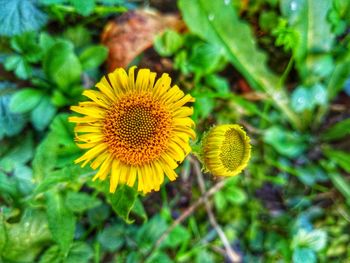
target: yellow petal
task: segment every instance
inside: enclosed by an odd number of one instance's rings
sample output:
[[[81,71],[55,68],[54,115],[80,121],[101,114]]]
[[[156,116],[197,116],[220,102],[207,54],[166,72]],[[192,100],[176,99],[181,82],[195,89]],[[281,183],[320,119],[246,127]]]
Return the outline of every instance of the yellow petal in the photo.
[[[90,117],[98,118],[104,118],[105,112],[105,111],[99,108],[95,107],[94,108],[92,107],[72,106],[71,105],[71,110],[81,114],[84,114]]]
[[[79,158],[75,160],[75,163],[79,163],[85,160],[85,161],[82,166],[83,167],[85,166],[87,162],[88,162],[94,158],[106,149],[108,147],[104,144],[99,144],[85,153],[84,155]]]
[[[129,174],[127,180],[127,184],[129,187],[133,187],[135,183],[137,175],[137,168],[133,167],[130,167],[129,172]]]
[[[140,69],[138,72],[136,82],[136,89],[139,91],[148,91],[149,89],[149,84],[150,70],[148,69]]]
[[[112,161],[112,157],[110,154],[104,161],[101,166],[99,170],[93,179],[94,180],[96,180],[98,178],[101,180],[105,180],[107,176],[111,170]]]
[[[108,81],[106,78],[107,77],[103,77],[100,82],[97,83],[96,86],[100,91],[108,97],[111,101],[115,101],[116,99],[116,97],[114,93],[113,94],[113,90]]]
[[[111,104],[111,103],[107,97],[102,93],[98,91],[92,90],[85,90],[82,94],[86,97],[91,99],[92,100],[100,106],[104,107],[105,108],[109,108]]]
[[[113,193],[114,193],[118,185],[120,175],[119,174],[119,161],[115,159],[116,160],[113,160],[111,172],[110,185],[110,192]]]

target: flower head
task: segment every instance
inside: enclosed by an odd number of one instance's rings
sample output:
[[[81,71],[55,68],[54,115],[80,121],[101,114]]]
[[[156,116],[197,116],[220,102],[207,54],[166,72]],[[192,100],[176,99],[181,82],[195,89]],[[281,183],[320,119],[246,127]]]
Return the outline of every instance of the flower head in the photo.
[[[82,94],[91,100],[82,102],[77,106],[71,106],[72,110],[83,115],[79,117],[70,117],[70,122],[76,123],[75,131],[77,144],[81,149],[90,149],[74,162],[84,166],[91,161],[90,166],[94,169],[99,169],[94,178],[104,180],[110,175],[110,191],[114,193],[119,183],[133,186],[137,180],[138,191],[147,193],[153,190],[158,191],[164,180],[164,174],[172,181],[176,179],[177,175],[174,170],[190,151],[189,138],[195,139],[195,133],[192,128],[195,124],[190,117],[194,110],[184,104],[195,101],[190,95],[186,95],[175,85],[171,87],[171,78],[165,73],[156,82],[156,74],[147,69],[140,69],[135,80],[135,67],[131,67],[128,74],[120,68],[102,78],[100,82],[96,84],[97,90],[86,90]]]
[[[251,149],[250,140],[243,129],[239,125],[233,124],[214,126],[204,137],[202,143],[202,149],[201,156],[205,169],[216,176],[233,176],[239,174],[247,165],[250,158]]]

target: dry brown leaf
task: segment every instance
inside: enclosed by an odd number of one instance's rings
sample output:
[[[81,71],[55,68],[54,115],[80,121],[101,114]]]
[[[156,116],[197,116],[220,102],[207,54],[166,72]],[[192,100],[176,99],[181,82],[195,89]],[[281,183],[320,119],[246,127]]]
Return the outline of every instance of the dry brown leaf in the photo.
[[[168,28],[171,28],[178,31],[184,29],[184,24],[180,18],[176,15],[164,15],[146,10],[136,10],[125,13],[106,25],[102,34],[101,39],[102,43],[108,47],[109,51],[109,56],[107,61],[108,71],[112,71],[118,67],[127,67],[131,61],[145,50],[153,45],[154,37]]]

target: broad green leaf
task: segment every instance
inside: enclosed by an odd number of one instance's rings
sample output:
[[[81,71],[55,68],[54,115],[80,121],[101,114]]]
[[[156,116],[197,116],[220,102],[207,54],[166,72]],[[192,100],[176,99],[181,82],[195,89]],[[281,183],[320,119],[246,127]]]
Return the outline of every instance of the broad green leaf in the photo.
[[[92,249],[87,243],[81,242],[75,242],[71,247],[68,255],[66,259],[65,258],[65,263],[77,263],[75,262],[84,263],[90,263],[94,253]]]
[[[308,248],[296,248],[293,253],[293,263],[316,263],[317,261],[316,255],[314,251],[312,249]]]
[[[103,203],[103,204],[88,211],[88,219],[90,224],[94,226],[97,226],[103,223],[110,215],[110,210],[109,206]]]
[[[41,91],[31,88],[24,88],[26,89],[22,89],[14,94],[11,99],[10,106],[10,110],[15,113],[24,113],[30,111],[36,107],[39,103],[43,96],[43,94]]]
[[[28,31],[35,31],[39,29],[46,23],[47,19],[47,15],[40,11],[37,5],[37,1],[27,0],[13,0],[9,1],[5,0],[0,0],[0,7],[1,5],[0,14],[0,35],[7,36],[11,36],[21,34]]]
[[[259,50],[250,28],[246,23],[241,21],[236,13],[233,5],[228,1],[218,1],[196,0],[190,1],[184,0],[180,0],[179,4],[183,17],[190,30],[212,44],[221,47],[225,52],[228,59],[245,78],[253,89],[260,90],[264,90],[273,100],[276,106],[280,108],[294,126],[300,128],[302,125],[297,115],[290,110],[287,96],[280,86],[279,77],[272,73],[266,65],[267,59],[266,54]]]
[[[229,1],[217,1],[195,0],[192,1],[180,0],[179,5],[184,18],[191,31],[195,33],[212,44],[216,45],[223,48],[232,64],[243,74],[253,88],[258,89],[264,89],[267,87],[276,88],[278,83],[278,78],[266,67],[266,55],[257,49],[256,42],[248,25],[244,22],[240,21],[233,6]]]
[[[157,52],[162,56],[170,56],[174,55],[177,50],[183,45],[183,40],[182,36],[175,31],[171,30],[166,30],[163,34],[156,36],[154,40],[154,47]]]
[[[305,138],[293,132],[288,131],[278,126],[274,126],[265,131],[264,137],[264,141],[269,144],[273,146],[277,152],[281,154],[291,158],[295,158],[304,152],[306,148],[304,141]]]
[[[129,214],[132,208],[133,207],[137,197],[137,191],[134,189],[125,185],[121,185],[121,186],[117,188],[116,192],[113,194],[108,193],[107,195],[108,201],[111,205],[113,210],[122,218],[128,223],[132,223],[134,221],[129,219]]]
[[[84,70],[92,69],[98,67],[104,62],[107,57],[108,53],[108,49],[104,46],[100,45],[95,45],[97,46],[91,46],[87,48],[80,54],[79,59],[81,63],[83,71]]]
[[[72,211],[73,212],[82,212],[89,209],[93,208],[101,204],[101,201],[97,198],[85,193],[81,192],[82,193],[76,192],[68,192],[66,196],[65,201],[66,207]]]
[[[60,41],[52,46],[46,53],[45,57],[44,55],[43,66],[44,70],[48,77],[62,89],[67,91],[72,85],[80,81],[80,78],[82,71],[81,65],[78,58],[74,52],[73,45],[69,42],[64,41]]]
[[[182,225],[178,225],[173,229],[162,243],[161,247],[164,248],[174,248],[181,245],[182,244],[188,242],[191,236],[189,230],[188,230],[184,227]]]
[[[46,250],[44,254],[40,257],[40,259],[39,263],[59,263],[63,262],[68,263],[77,263],[75,262],[83,263],[87,263],[91,261],[88,261],[92,258],[93,254],[93,252],[91,248],[88,244],[81,242],[74,242],[71,247],[68,255],[64,258],[60,252],[60,248],[56,245],[52,246]]]
[[[42,249],[42,245],[51,241],[51,236],[48,227],[47,220],[45,215],[42,211],[34,210],[27,209],[23,214],[18,223],[7,223],[5,224],[7,235],[7,240],[6,244],[3,249],[4,253],[1,255],[4,262],[35,262],[36,256],[40,253]]]
[[[63,260],[63,256],[61,252],[60,251],[59,247],[56,245],[52,245],[54,246],[49,247],[43,254],[40,258],[40,259],[39,263],[61,263]]]
[[[104,228],[100,234],[99,232],[98,239],[99,243],[103,246],[102,247],[108,251],[113,252],[117,251],[124,245],[126,237],[125,226],[122,224],[115,224],[115,225],[108,227]]]
[[[52,190],[45,193],[47,210],[46,208],[49,228],[51,232],[52,236],[54,240],[59,246],[64,255],[66,256],[73,241],[76,220],[72,212],[66,208],[65,204],[64,204],[62,196],[57,192]]]
[[[51,102],[49,97],[48,96],[44,96],[39,103],[34,109],[31,113],[31,121],[36,129],[40,131],[44,130],[50,123],[56,113],[57,109],[56,108]]]
[[[158,214],[151,219],[146,223],[142,225],[142,226],[137,233],[136,239],[138,243],[141,252],[145,252],[149,251],[158,239],[164,232],[167,228],[167,224],[163,218]]]
[[[350,135],[350,118],[338,122],[326,130],[322,135],[322,139],[329,141],[340,139],[348,135]]]

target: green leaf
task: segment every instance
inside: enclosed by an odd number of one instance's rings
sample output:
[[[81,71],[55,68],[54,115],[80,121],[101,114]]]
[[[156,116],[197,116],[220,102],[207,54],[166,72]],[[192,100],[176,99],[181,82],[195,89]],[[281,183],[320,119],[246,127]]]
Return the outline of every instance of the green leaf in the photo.
[[[90,263],[94,253],[92,249],[87,243],[81,242],[75,242],[71,247],[71,248],[67,257],[65,260],[65,263],[77,263],[75,262],[84,263]]]
[[[0,31],[0,35],[7,36],[11,36],[21,34],[28,31],[35,31],[41,28],[47,21],[47,15],[46,15],[38,9],[36,1],[28,0],[13,0],[9,1],[5,0],[0,0],[0,7],[1,5],[0,14],[0,25],[1,23]]]
[[[81,53],[79,57],[82,67],[83,70],[86,70],[95,68],[99,66],[104,62],[107,57],[108,53],[108,49],[104,46],[100,45],[95,45],[97,46],[91,46],[87,48]]]
[[[47,52],[45,56],[44,55],[43,66],[44,70],[48,77],[62,89],[67,91],[72,85],[80,81],[80,78],[82,71],[81,65],[78,58],[75,54],[71,43],[64,41],[60,41],[52,46]]]
[[[156,36],[154,40],[154,47],[157,52],[162,56],[170,56],[174,55],[177,50],[182,46],[184,41],[183,40],[182,36],[175,31],[171,30],[166,30],[163,34]]]
[[[141,252],[146,252],[153,247],[154,244],[167,228],[167,225],[164,219],[158,214],[146,223],[142,225],[142,226],[137,233],[136,239],[138,243]]]
[[[35,262],[35,259],[42,250],[42,245],[51,242],[51,236],[48,227],[47,220],[45,215],[42,211],[36,210],[26,209],[22,215],[18,223],[9,223],[5,224],[7,235],[7,240],[6,244],[3,249],[4,253],[1,254],[1,259],[5,262]]]
[[[306,147],[304,140],[305,138],[293,132],[289,132],[278,126],[274,126],[265,131],[264,137],[264,141],[269,144],[273,146],[277,152],[281,154],[291,158],[295,158],[300,155],[305,151]]]
[[[22,56],[18,55],[13,55],[6,58],[4,65],[6,70],[14,70],[15,73],[17,77],[18,77],[21,79],[27,79],[31,76],[32,72],[32,69],[30,65]]]
[[[70,27],[63,33],[64,37],[72,42],[76,48],[80,48],[85,46],[91,43],[92,42],[91,38],[91,34],[89,30],[85,27],[81,25],[79,25],[74,27]]]
[[[312,249],[306,248],[298,248],[293,251],[293,263],[316,263],[317,261],[316,255],[314,251]]]
[[[212,44],[223,48],[232,64],[243,74],[253,88],[258,89],[269,87],[277,87],[278,79],[266,66],[266,55],[258,50],[255,39],[252,34],[251,30],[247,24],[239,20],[233,5],[224,1],[217,1],[195,0],[192,1],[180,0],[179,5],[185,21],[191,31],[195,33]]]
[[[10,143],[10,147],[3,152],[0,161],[0,168],[5,171],[7,172],[11,172],[15,167],[23,165],[32,159],[34,153],[33,144],[33,137],[31,133],[25,133],[21,138],[13,139],[11,145]],[[1,146],[4,148],[5,144]]]
[[[9,195],[13,197],[16,197],[18,193],[17,187],[16,184],[12,178],[7,176],[6,174],[0,171],[0,196],[4,196]]]
[[[204,75],[212,73],[219,70],[225,66],[223,54],[225,53],[222,47],[216,45],[205,43],[198,43],[192,47],[192,51],[188,61],[189,65],[188,66],[190,70],[196,73]]]
[[[166,248],[175,248],[189,241],[189,240],[191,236],[188,230],[184,227],[180,225],[178,225],[173,229],[162,243],[161,247]]]
[[[71,3],[75,8],[78,13],[84,16],[87,16],[93,12],[95,5],[95,0],[69,0]]]
[[[68,192],[66,196],[65,201],[66,207],[72,211],[73,212],[82,212],[100,205],[101,201],[97,198],[89,195],[85,193],[73,192]]]
[[[179,5],[184,19],[190,30],[212,44],[221,47],[225,52],[228,59],[245,78],[253,89],[260,90],[264,90],[273,100],[275,104],[286,116],[295,127],[300,127],[301,125],[299,118],[296,114],[289,109],[289,98],[282,89],[278,89],[281,85],[279,81],[279,77],[272,73],[266,65],[267,61],[266,54],[259,50],[251,30],[248,25],[240,20],[232,4],[228,1],[217,1],[195,0],[190,1],[184,0],[180,0]]]
[[[16,180],[18,187],[19,191],[24,195],[28,195],[32,192],[34,188],[33,175],[32,169],[30,167],[23,165],[19,165],[21,166],[17,166],[14,171],[14,178],[16,178]]]
[[[293,239],[292,244],[293,247],[304,247],[312,249],[314,251],[319,251],[323,249],[326,245],[327,241],[327,234],[325,231],[318,229],[310,231],[309,232],[303,229],[299,229],[299,230]]]
[[[98,237],[98,241],[102,246],[104,248],[108,251],[113,252],[117,251],[124,245],[126,232],[125,231],[125,226],[121,224],[117,224],[112,226],[104,228],[101,233],[99,233]]]
[[[0,133],[0,140],[5,136],[12,136],[18,134],[23,128],[25,124],[26,120],[22,114],[16,114],[11,112],[9,108],[9,105],[12,98],[12,93],[8,92],[7,94],[7,90],[11,90],[15,87],[12,83],[6,82],[0,82],[0,128],[1,126]]]
[[[350,135],[350,118],[343,120],[335,124],[326,130],[322,135],[322,139],[329,141],[336,140],[340,139],[348,135]]]
[[[54,116],[55,116],[57,109],[53,105],[50,100],[50,97],[46,96],[44,96],[39,103],[31,113],[31,120],[35,128],[40,131],[44,130],[50,123]]]
[[[128,223],[132,223],[134,221],[129,219],[129,214],[132,208],[133,207],[137,197],[137,191],[134,189],[125,185],[121,185],[123,186],[118,187],[115,193],[113,194],[107,194],[107,196],[108,200],[111,205],[113,210],[122,218]]]
[[[154,253],[149,257],[147,259],[145,262],[146,263],[160,262],[165,263],[173,263],[174,261],[170,259],[168,255],[166,253],[159,251],[157,251]]]
[[[43,96],[42,92],[38,90],[36,90],[32,88],[26,88],[17,92],[12,96],[10,104],[10,110],[15,113],[24,113],[30,111],[36,107],[42,98]]]
[[[327,147],[323,147],[323,152],[327,157],[338,165],[347,172],[350,173],[350,153],[339,150],[335,150]]]
[[[312,106],[314,106],[310,103],[312,99],[310,90],[308,88],[301,86],[299,86],[294,90],[292,94],[291,105],[296,112],[302,112],[306,110],[307,109],[312,109]]]
[[[5,224],[4,219],[5,221],[3,214],[0,214],[0,255],[2,255],[3,251],[3,249],[5,246],[7,242],[7,232],[5,226]],[[0,175],[1,177],[1,172]]]
[[[61,251],[66,255],[68,252],[71,245],[73,241],[76,220],[72,212],[65,207],[63,200],[61,196],[58,192],[53,191],[49,191],[45,193],[46,200],[48,224],[53,238],[57,243],[60,247]]]
[[[296,39],[292,47],[293,53],[299,72],[304,78],[308,77],[308,70],[312,70],[313,67],[317,67],[317,63],[313,63],[305,64],[305,60],[309,55],[329,52],[333,46],[334,40],[334,34],[332,34],[330,25],[327,17],[331,7],[331,1],[305,0],[282,0],[280,4],[282,15],[287,18],[290,26],[294,30]]]

